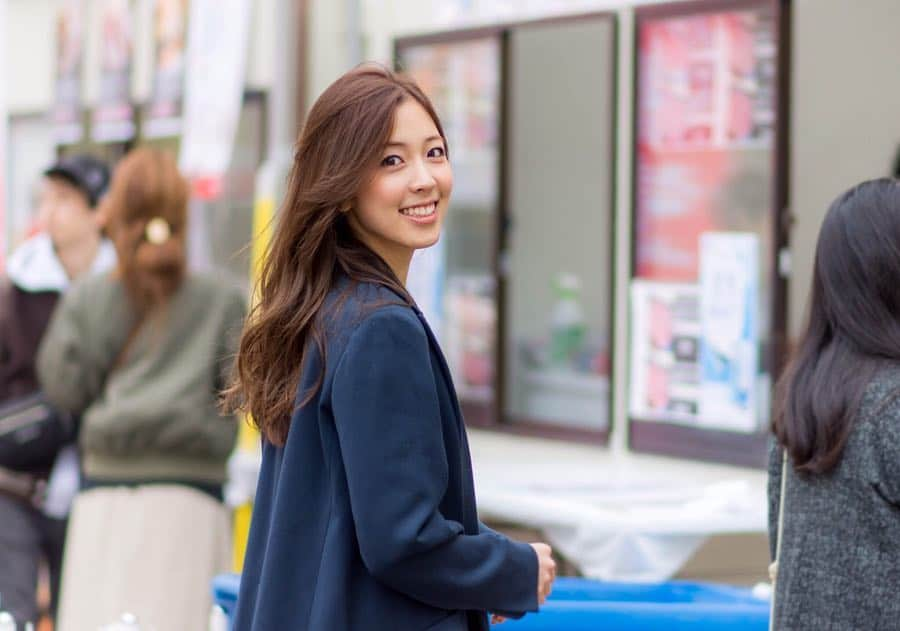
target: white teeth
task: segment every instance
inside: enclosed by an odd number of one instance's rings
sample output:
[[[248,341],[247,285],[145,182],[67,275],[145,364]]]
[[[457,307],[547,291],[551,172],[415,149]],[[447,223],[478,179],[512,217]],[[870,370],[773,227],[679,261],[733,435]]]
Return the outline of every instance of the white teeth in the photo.
[[[436,208],[436,203],[431,203],[426,205],[413,207],[409,208],[401,209],[401,214],[419,217],[425,217],[433,214]]]

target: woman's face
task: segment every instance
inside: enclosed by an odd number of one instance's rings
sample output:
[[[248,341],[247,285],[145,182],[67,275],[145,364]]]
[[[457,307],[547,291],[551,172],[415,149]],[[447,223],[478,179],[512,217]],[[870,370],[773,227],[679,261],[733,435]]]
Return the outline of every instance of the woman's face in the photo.
[[[384,259],[396,271],[405,270],[414,251],[431,246],[438,240],[452,187],[452,171],[446,156],[444,142],[430,116],[418,102],[410,98],[403,101],[395,110],[393,130],[380,162],[369,179],[363,186],[350,213],[350,225],[361,240]]]

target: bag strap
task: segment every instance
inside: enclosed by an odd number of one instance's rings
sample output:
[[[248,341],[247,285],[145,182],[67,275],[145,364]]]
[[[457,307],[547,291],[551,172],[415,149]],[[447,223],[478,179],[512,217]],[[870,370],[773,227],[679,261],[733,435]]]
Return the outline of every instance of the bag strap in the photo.
[[[777,533],[775,558],[769,567],[769,573],[772,584],[772,592],[770,602],[770,610],[769,627],[770,631],[774,631],[775,627],[775,602],[778,568],[779,563],[781,556],[783,537],[783,529],[785,506],[786,484],[788,469],[788,459],[786,450],[782,449],[782,465],[778,517]]]
[[[45,481],[36,476],[29,473],[17,472],[0,466],[0,494],[9,496],[17,500],[21,500],[34,506],[39,506],[45,487]]]

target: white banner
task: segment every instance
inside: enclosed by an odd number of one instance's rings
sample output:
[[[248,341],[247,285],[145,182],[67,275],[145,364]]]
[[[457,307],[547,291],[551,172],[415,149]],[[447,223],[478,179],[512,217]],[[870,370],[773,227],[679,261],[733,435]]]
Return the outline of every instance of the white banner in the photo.
[[[191,0],[188,23],[187,66],[184,102],[183,135],[181,143],[180,166],[183,172],[193,179],[220,179],[229,165],[242,104],[249,32],[251,4],[249,0]]]

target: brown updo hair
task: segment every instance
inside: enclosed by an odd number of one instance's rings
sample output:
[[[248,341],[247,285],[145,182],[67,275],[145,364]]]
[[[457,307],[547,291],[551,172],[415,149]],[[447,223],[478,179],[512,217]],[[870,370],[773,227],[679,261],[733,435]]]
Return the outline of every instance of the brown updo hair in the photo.
[[[184,277],[186,264],[185,237],[189,191],[187,182],[179,172],[174,158],[169,153],[143,146],[128,153],[115,169],[109,192],[101,203],[100,211],[106,221],[107,232],[114,244],[118,258],[118,272],[133,306],[141,319],[163,305],[178,289]],[[155,243],[148,240],[147,225],[158,217],[169,226],[170,235],[163,242]]]

